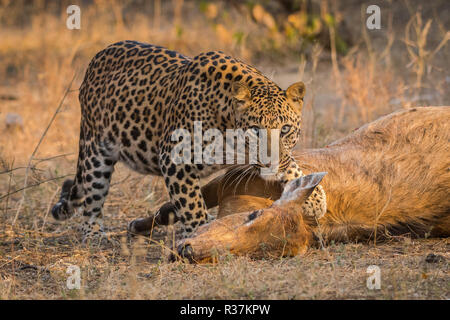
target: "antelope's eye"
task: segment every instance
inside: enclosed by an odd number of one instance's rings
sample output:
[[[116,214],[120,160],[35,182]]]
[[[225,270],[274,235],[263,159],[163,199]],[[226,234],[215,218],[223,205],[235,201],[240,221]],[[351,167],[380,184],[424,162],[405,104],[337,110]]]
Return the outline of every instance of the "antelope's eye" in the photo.
[[[260,215],[261,211],[262,210],[258,210],[254,211],[250,214],[248,216],[248,221],[251,221],[255,219]]]
[[[289,125],[284,125],[281,130],[281,134],[284,135],[288,133],[291,129],[292,127]]]

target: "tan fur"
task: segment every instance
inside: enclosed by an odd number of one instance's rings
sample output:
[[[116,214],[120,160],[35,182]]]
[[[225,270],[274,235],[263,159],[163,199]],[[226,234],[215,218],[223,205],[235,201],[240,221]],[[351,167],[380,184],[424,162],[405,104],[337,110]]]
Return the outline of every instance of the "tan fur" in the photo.
[[[180,253],[185,247],[190,246],[190,258],[197,261],[211,258],[212,247],[238,254],[248,254],[252,256],[275,255],[291,255],[301,252],[319,236],[323,236],[325,240],[348,241],[383,239],[391,235],[408,234],[412,236],[450,236],[450,107],[424,107],[397,112],[381,118],[360,128],[348,136],[321,149],[304,150],[296,153],[297,164],[306,174],[321,171],[328,172],[321,184],[326,191],[328,207],[327,212],[320,221],[320,229],[301,212],[301,203],[291,203],[280,206],[274,205],[267,209],[268,204],[281,196],[281,187],[275,183],[268,184],[260,178],[254,178],[250,181],[243,180],[235,186],[223,185],[224,181],[233,179],[217,178],[203,188],[204,194],[210,195],[207,206],[219,205],[219,216],[217,220],[199,229],[195,237],[180,242]],[[255,220],[248,222],[249,210],[262,209]]]

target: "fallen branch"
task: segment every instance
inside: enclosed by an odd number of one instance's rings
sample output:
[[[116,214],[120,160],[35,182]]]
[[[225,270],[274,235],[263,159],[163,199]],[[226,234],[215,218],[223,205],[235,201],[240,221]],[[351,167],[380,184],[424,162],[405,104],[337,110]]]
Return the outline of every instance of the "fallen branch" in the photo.
[[[51,179],[45,180],[35,184],[18,189],[5,195],[1,196],[0,195],[0,200],[1,200],[12,195],[21,191],[35,187],[48,182],[64,178],[69,176],[73,176],[74,175],[73,173],[62,176],[56,177]]]
[[[31,170],[44,171],[44,170],[36,168],[36,165],[42,162],[43,162],[55,159],[56,158],[63,157],[74,154],[75,153],[65,153],[67,154],[56,155],[58,156],[54,156],[47,158],[41,159],[35,158],[36,159],[32,159],[37,161],[35,164],[29,167],[18,167],[14,168],[4,171],[0,172],[0,175],[3,174],[9,173],[17,170],[30,168]]]

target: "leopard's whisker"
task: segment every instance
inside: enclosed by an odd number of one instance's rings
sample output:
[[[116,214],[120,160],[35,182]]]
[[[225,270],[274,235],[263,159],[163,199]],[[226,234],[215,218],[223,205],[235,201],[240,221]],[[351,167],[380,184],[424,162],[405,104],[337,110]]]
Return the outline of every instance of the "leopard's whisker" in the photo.
[[[241,181],[249,171],[250,170],[252,169],[252,166],[249,166],[233,180],[232,185],[233,185],[234,184],[234,195],[236,193],[237,187]],[[236,180],[237,180],[238,181],[235,185]]]
[[[246,168],[245,164],[244,166],[240,165],[240,166],[234,168],[228,172],[226,174],[226,179],[222,185],[222,194],[224,191],[225,185],[227,185],[229,180],[238,172]]]
[[[235,189],[234,193],[236,193],[237,186],[239,185],[244,178],[249,175],[251,176],[251,175],[253,171],[253,167],[249,167],[238,182],[235,187]],[[248,181],[247,179],[247,183]],[[248,179],[248,177],[247,178]]]

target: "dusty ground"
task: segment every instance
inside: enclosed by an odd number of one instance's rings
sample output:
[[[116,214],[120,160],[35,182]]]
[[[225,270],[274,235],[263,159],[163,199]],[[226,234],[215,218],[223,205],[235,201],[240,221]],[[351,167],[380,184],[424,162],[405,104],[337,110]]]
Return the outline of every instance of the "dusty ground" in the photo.
[[[346,53],[339,53],[334,61],[331,44],[310,45],[301,50],[287,39],[281,27],[269,30],[263,22],[257,23],[246,13],[237,21],[234,9],[219,7],[220,11],[228,14],[211,18],[213,9],[198,12],[195,2],[185,1],[181,17],[171,3],[163,6],[160,25],[146,15],[126,20],[129,9],[116,0],[111,6],[98,0],[91,8],[82,8],[87,21],[79,32],[64,29],[64,14],[48,14],[37,4],[26,9],[36,13],[27,18],[26,26],[12,24],[8,19],[23,15],[20,7],[9,11],[2,2],[0,9],[0,198],[0,299],[30,299],[117,298],[174,299],[178,298],[285,299],[450,299],[449,239],[423,239],[395,238],[383,244],[335,244],[322,249],[310,249],[305,256],[261,261],[229,256],[214,265],[193,265],[167,262],[173,240],[173,228],[155,230],[152,238],[127,239],[126,226],[129,221],[155,211],[168,197],[160,178],[143,177],[120,165],[116,166],[110,194],[105,204],[105,223],[117,243],[99,247],[82,247],[76,228],[79,217],[63,223],[56,223],[49,212],[58,197],[63,179],[74,175],[79,131],[79,107],[77,96],[84,69],[95,52],[116,40],[133,39],[161,44],[191,55],[210,49],[220,49],[252,63],[284,88],[294,81],[303,80],[307,85],[307,96],[304,109],[303,140],[298,147],[319,147],[343,136],[362,124],[389,112],[414,105],[450,105],[448,65],[450,53],[446,44],[439,46],[448,35],[449,24],[445,1],[435,1],[432,6],[420,9],[421,1],[381,2],[384,29],[364,35],[359,21],[361,2],[352,0],[333,11],[333,1],[325,1],[336,18],[341,16],[354,40]],[[69,265],[81,267],[82,290],[69,290],[66,285]],[[369,265],[378,265],[381,271],[381,290],[369,290],[366,285]],[[412,20],[417,29],[411,30],[410,50],[417,53],[419,46],[430,54],[414,60],[405,43],[405,27]],[[71,79],[77,71],[77,78],[48,131],[44,134]],[[422,43],[414,34],[423,34],[428,19],[433,21]],[[394,11],[393,28],[388,27],[385,13]],[[422,25],[418,24],[416,12],[421,12]]]
[[[449,241],[445,239],[422,240],[396,239],[382,245],[358,244],[338,244],[329,246],[325,249],[310,249],[306,255],[287,259],[255,261],[244,257],[229,256],[213,265],[190,265],[179,262],[167,264],[166,260],[169,249],[163,246],[164,236],[155,237],[153,241],[143,240],[123,243],[122,246],[86,249],[78,244],[75,236],[69,233],[34,233],[24,230],[13,233],[6,229],[1,240],[1,251],[0,269],[2,298],[64,299],[77,298],[102,299],[310,299],[448,299],[450,291],[449,264]],[[81,267],[82,290],[70,290],[65,286],[69,275],[65,272],[71,264]],[[368,290],[366,283],[368,277],[367,268],[371,265],[377,265],[381,272],[381,290]]]

